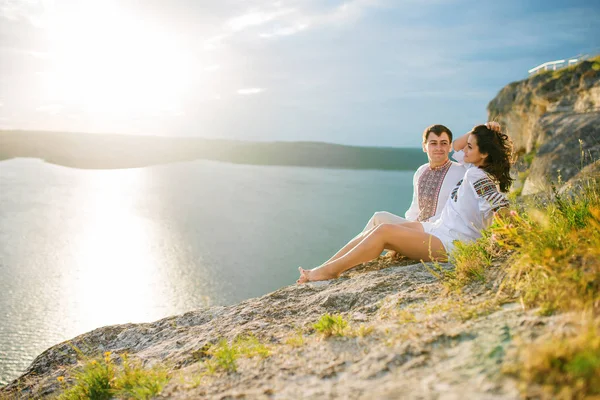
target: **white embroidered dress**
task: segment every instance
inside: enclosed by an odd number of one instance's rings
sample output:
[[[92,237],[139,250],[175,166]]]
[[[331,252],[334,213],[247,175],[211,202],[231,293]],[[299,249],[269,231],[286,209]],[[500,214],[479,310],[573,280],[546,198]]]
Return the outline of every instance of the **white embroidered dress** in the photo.
[[[481,231],[489,227],[493,221],[493,214],[501,208],[509,205],[506,196],[500,192],[493,177],[480,168],[464,162],[464,154],[461,150],[453,153],[453,158],[465,166],[466,170],[463,178],[453,190],[438,219],[432,222],[422,222],[425,232],[437,237],[443,244],[449,255],[454,248],[453,242],[457,240],[466,242],[475,240],[481,237]]]

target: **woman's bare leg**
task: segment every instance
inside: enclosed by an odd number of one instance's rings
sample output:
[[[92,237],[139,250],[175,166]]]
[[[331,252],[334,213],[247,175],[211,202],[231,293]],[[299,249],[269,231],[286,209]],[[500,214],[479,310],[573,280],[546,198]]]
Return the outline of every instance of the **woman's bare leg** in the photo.
[[[421,223],[417,223],[421,229],[415,229],[415,226],[410,227],[403,225],[384,224],[377,227],[373,230],[361,241],[344,255],[317,268],[310,270],[299,269],[301,274],[298,284],[309,281],[326,280],[336,278],[343,272],[357,265],[378,257],[384,249],[388,248],[396,251],[412,259],[426,261],[447,259],[447,254],[440,240],[434,236],[423,232]]]
[[[370,229],[363,231],[349,242],[333,256],[321,265],[327,264],[338,259],[346,254],[362,241],[365,237],[366,238],[378,225]],[[403,223],[394,225],[400,225],[407,228],[420,232],[424,231],[421,223],[417,222],[407,222],[409,221]],[[391,250],[390,248],[385,250]]]
[[[370,229],[360,233],[356,236],[343,247],[328,260],[324,264],[328,263],[337,259],[344,255],[358,244],[376,228],[374,227]]]

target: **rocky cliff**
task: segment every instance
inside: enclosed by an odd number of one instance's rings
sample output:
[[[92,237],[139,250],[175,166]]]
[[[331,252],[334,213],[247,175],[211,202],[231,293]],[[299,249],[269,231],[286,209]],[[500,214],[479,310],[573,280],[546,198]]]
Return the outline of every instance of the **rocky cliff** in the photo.
[[[584,167],[600,158],[600,57],[596,57],[568,68],[540,73],[522,81],[512,83],[503,88],[499,93],[488,105],[489,119],[498,121],[507,128],[507,132],[513,138],[517,152],[525,162],[521,167],[521,177],[523,194],[531,194],[546,189],[549,182],[566,181],[578,173]]]
[[[58,378],[64,376],[85,356],[94,356],[110,350],[114,355],[125,352],[148,365],[156,364],[167,365],[175,375],[162,391],[160,398],[268,399],[325,398],[488,398],[517,398],[518,394],[517,382],[501,372],[503,361],[514,346],[512,336],[520,336],[525,340],[565,328],[564,318],[542,318],[512,302],[494,306],[490,301],[497,289],[494,285],[467,289],[462,296],[440,296],[442,287],[435,277],[421,264],[405,266],[400,262],[384,258],[335,281],[288,286],[260,298],[251,299],[230,307],[212,307],[146,324],[130,324],[100,328],[49,349],[37,358],[23,376],[0,391],[8,398],[49,397],[62,389]],[[216,345],[223,338],[230,340],[251,333],[269,348],[270,356],[239,359],[235,371],[206,374],[205,360],[207,347]],[[312,326],[324,313],[341,314],[350,323],[343,334],[327,338]]]

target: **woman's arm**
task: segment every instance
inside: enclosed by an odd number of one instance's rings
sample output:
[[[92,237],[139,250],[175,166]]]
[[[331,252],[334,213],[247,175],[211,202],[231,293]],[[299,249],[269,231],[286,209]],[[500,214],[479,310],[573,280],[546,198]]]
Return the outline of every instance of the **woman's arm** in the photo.
[[[453,141],[453,145],[452,146],[454,151],[459,151],[463,149],[467,145],[467,141],[468,135],[471,133],[467,133],[458,138]]]
[[[468,135],[471,133],[469,132],[454,140],[453,143],[453,147],[452,145],[454,151],[459,151],[466,147],[467,143]],[[501,127],[499,123],[494,121],[490,121],[492,122],[487,122],[486,125],[488,129],[499,132],[501,131]]]

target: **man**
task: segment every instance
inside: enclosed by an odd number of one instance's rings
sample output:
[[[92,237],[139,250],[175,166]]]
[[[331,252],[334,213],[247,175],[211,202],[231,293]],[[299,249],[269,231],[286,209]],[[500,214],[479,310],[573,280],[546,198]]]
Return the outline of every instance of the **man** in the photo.
[[[423,151],[427,154],[429,162],[418,168],[413,178],[413,197],[411,206],[406,212],[403,218],[388,212],[376,212],[369,221],[362,233],[376,226],[385,223],[400,223],[408,221],[417,221],[421,222],[434,220],[439,216],[452,190],[465,174],[465,167],[449,159],[449,154],[452,148],[452,132],[446,127],[442,125],[433,125],[426,128],[423,133],[423,141],[422,145]]]

